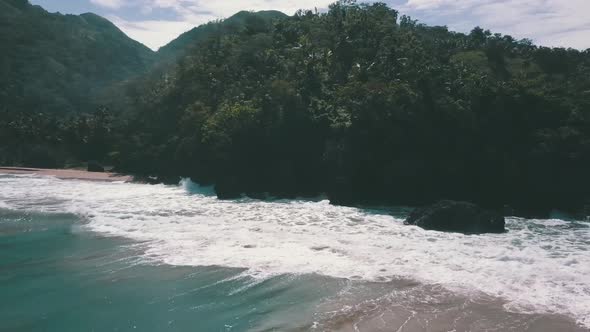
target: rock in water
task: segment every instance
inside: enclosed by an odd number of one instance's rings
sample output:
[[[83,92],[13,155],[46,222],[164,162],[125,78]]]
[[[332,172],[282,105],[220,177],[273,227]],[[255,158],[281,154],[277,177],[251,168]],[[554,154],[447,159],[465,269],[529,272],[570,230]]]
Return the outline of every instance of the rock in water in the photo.
[[[240,190],[239,181],[234,177],[225,177],[217,182],[215,186],[215,191],[218,198],[224,200],[237,199],[241,197],[242,191]]]
[[[415,209],[404,222],[407,225],[415,225],[430,230],[456,232],[468,234],[497,233],[501,233],[505,232],[505,219],[500,213],[484,209],[474,204],[466,202],[448,201],[441,201],[433,205],[426,207]]]
[[[90,172],[103,172],[105,171],[103,166],[101,165],[96,161],[89,161],[88,164],[87,170]]]

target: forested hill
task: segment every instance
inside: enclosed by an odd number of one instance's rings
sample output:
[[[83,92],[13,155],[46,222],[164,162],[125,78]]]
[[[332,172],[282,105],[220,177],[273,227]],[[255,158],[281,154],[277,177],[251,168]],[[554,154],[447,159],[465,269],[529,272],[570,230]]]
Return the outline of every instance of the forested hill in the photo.
[[[198,182],[214,184],[220,197],[235,197],[244,192],[255,196],[265,192],[284,197],[325,193],[336,203],[424,204],[440,199],[468,200],[497,208],[506,205],[537,212],[558,208],[580,210],[590,197],[590,51],[535,46],[530,42],[476,28],[469,34],[453,32],[444,27],[425,26],[380,3],[368,5],[347,1],[334,3],[326,13],[302,11],[293,16],[275,20],[245,20],[241,29],[215,29],[204,38],[186,44],[190,33],[177,42],[188,46],[176,64],[165,73],[152,73],[120,90],[125,107],[111,114],[103,112],[94,117],[68,121],[45,118],[7,123],[0,130],[0,138],[20,137],[36,144],[49,144],[76,159],[95,159],[115,165],[119,171],[172,177],[189,176]],[[3,153],[15,163],[27,164],[12,153]]]
[[[590,193],[590,51],[541,47],[476,27],[469,35],[423,25],[382,4],[362,5],[350,1],[333,4],[327,13],[304,12],[266,25],[251,25],[238,32],[215,34],[180,60],[175,71],[149,83],[129,114],[132,119],[121,131],[126,139],[115,142],[111,149],[115,150],[119,169],[150,174],[187,175],[202,183],[215,183],[219,195],[230,198],[243,192],[255,193],[268,192],[281,196],[327,192],[333,201],[345,203],[363,202],[419,205],[443,198],[470,200],[497,207],[506,204],[532,210],[579,207]]]
[[[246,26],[262,25],[263,26],[277,19],[286,18],[287,15],[278,11],[264,11],[254,12],[242,11],[224,20],[211,22],[194,28],[184,33],[177,38],[158,50],[158,56],[163,61],[173,61],[186,54],[187,51],[197,46],[215,34],[223,33],[228,34],[238,32]]]
[[[143,45],[129,38],[108,20],[94,14],[68,15],[49,13],[40,7],[31,5],[27,0],[0,0],[0,42],[2,46],[2,54],[0,58],[0,107],[9,109],[14,112],[52,112],[67,113],[91,110],[94,106],[94,98],[100,90],[112,84],[146,72],[156,58],[153,52]]]

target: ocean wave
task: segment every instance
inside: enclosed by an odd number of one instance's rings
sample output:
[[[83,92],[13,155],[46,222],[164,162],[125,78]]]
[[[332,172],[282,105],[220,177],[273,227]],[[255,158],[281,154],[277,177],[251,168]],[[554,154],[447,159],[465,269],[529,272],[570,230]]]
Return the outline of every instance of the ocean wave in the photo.
[[[328,201],[289,200],[273,201],[257,201],[248,199],[225,201],[217,200],[210,190],[186,181],[177,186],[99,183],[78,181],[63,181],[44,177],[22,178],[3,179],[0,188],[0,202],[8,200],[18,208],[42,210],[59,210],[84,216],[90,221],[84,226],[93,231],[145,242],[145,262],[155,261],[171,265],[236,267],[246,269],[249,276],[262,280],[284,274],[319,274],[333,277],[383,282],[402,277],[430,284],[439,284],[450,290],[468,294],[485,294],[505,299],[507,309],[516,311],[567,314],[590,327],[590,315],[590,229],[586,227],[568,227],[576,222],[560,220],[529,220],[510,218],[507,223],[509,233],[489,235],[467,235],[429,231],[411,226],[404,226],[401,218],[370,210],[330,205]]]
[[[0,209],[11,209],[12,207],[12,206],[8,204],[8,203],[1,200],[0,201]]]

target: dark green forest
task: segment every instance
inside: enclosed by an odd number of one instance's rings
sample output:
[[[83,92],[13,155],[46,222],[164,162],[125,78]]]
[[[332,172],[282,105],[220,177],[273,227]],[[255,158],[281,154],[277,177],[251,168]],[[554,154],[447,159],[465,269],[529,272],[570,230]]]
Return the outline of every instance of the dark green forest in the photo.
[[[31,5],[25,0],[0,0],[0,42],[2,49],[0,60],[0,108],[11,108],[10,112],[36,111],[67,114],[90,109],[97,102],[95,98],[109,85],[147,72],[154,62],[155,57],[152,51],[143,45],[130,39],[113,24],[107,20],[94,14],[72,15],[50,14],[40,7]]]
[[[554,208],[578,212],[590,199],[590,50],[548,48],[476,27],[468,34],[449,31],[446,27],[425,26],[381,3],[367,4],[345,1],[332,4],[327,12],[301,11],[290,17],[275,13],[245,13],[231,24],[222,20],[197,28],[155,54],[126,50],[126,54],[138,54],[124,72],[112,66],[113,73],[101,69],[111,87],[90,97],[76,93],[79,81],[59,80],[38,55],[28,60],[21,55],[36,50],[2,28],[1,35],[11,52],[3,54],[0,117],[0,163],[16,165],[62,167],[70,160],[95,160],[115,166],[117,171],[164,178],[187,176],[203,184],[214,184],[219,197],[230,198],[246,193],[257,198],[262,192],[281,197],[312,196],[325,192],[334,204],[394,204],[421,205],[441,199],[469,200],[491,207],[509,206],[528,213],[544,213]],[[88,74],[90,83],[102,80],[92,75],[92,68],[102,68],[109,55],[65,65],[62,58],[72,59],[77,47],[101,50],[109,40],[104,36],[87,46],[53,45],[57,51],[67,51],[68,55],[55,54],[65,68]],[[79,112],[62,115],[52,110],[66,91],[81,99],[93,99]],[[21,81],[35,98],[10,90]],[[103,20],[93,16],[86,24],[98,25],[113,33]],[[49,88],[22,81],[38,74],[38,84],[49,84]],[[31,13],[30,29],[43,29]],[[1,18],[3,26],[13,15],[4,13]],[[39,65],[47,70],[26,71]],[[66,85],[58,89],[51,81]],[[82,20],[84,16],[66,19]]]

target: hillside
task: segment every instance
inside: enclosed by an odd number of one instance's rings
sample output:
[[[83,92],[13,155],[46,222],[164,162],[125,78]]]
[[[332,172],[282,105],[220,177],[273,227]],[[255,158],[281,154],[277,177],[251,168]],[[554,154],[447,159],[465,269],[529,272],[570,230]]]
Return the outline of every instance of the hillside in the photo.
[[[66,15],[49,13],[40,7],[31,5],[26,0],[0,0],[0,42],[3,46],[0,61],[0,105],[8,110],[19,111],[51,112],[68,113],[91,110],[95,107],[93,98],[104,88],[115,82],[121,81],[145,72],[151,65],[155,58],[153,52],[143,45],[129,38],[108,20],[94,14]]]
[[[265,31],[280,19],[289,18],[284,13],[277,11],[241,11],[225,19],[212,21],[194,28],[182,34],[158,50],[154,55],[155,60],[152,66],[144,73],[126,81],[122,81],[111,85],[97,96],[103,106],[115,113],[121,114],[126,118],[134,111],[142,112],[136,106],[150,96],[146,91],[157,89],[157,82],[161,79],[173,74],[177,66],[189,55],[200,47],[209,43],[212,39],[259,30]]]
[[[267,193],[285,198],[327,193],[333,203],[421,205],[441,199],[466,200],[497,208],[509,205],[520,211],[546,214],[553,208],[577,211],[590,204],[590,92],[590,50],[539,47],[530,42],[476,28],[467,34],[453,32],[444,27],[426,26],[380,3],[366,5],[347,1],[334,3],[326,14],[301,11],[289,18],[272,11],[269,16],[283,19],[261,19],[255,14],[244,12],[225,21],[209,24],[192,30],[161,50],[160,59],[178,59],[174,66],[163,66],[122,87],[116,84],[110,99],[119,102],[114,114],[104,110],[89,118],[64,119],[42,116],[0,123],[0,140],[17,138],[15,146],[24,141],[42,152],[54,147],[70,158],[100,160],[116,166],[119,171],[173,178],[184,175],[204,184],[215,184],[219,197],[232,198],[244,193],[257,197]],[[12,145],[0,158],[5,163],[35,165],[40,159],[60,164],[54,154],[32,159],[27,153],[15,154]]]
[[[175,71],[151,82],[128,114],[133,116],[129,126],[121,129],[134,143],[115,144],[120,169],[150,174],[185,175],[203,183],[214,183],[221,197],[234,197],[244,192],[256,195],[266,192],[281,196],[312,195],[326,191],[334,203],[424,204],[443,198],[474,201],[497,208],[506,204],[531,211],[579,207],[590,198],[590,51],[540,47],[476,27],[470,34],[455,33],[444,27],[425,26],[382,4],[365,5],[345,2],[333,4],[327,13],[302,12],[261,28],[226,32],[206,41],[182,57]]]
[[[226,33],[238,32],[247,25],[253,26],[257,24],[263,26],[274,20],[288,17],[284,13],[277,11],[262,11],[256,12],[242,11],[224,20],[211,22],[194,28],[184,33],[169,43],[158,50],[158,56],[163,60],[172,61],[185,54],[188,50],[205,41],[212,36],[219,33]]]

